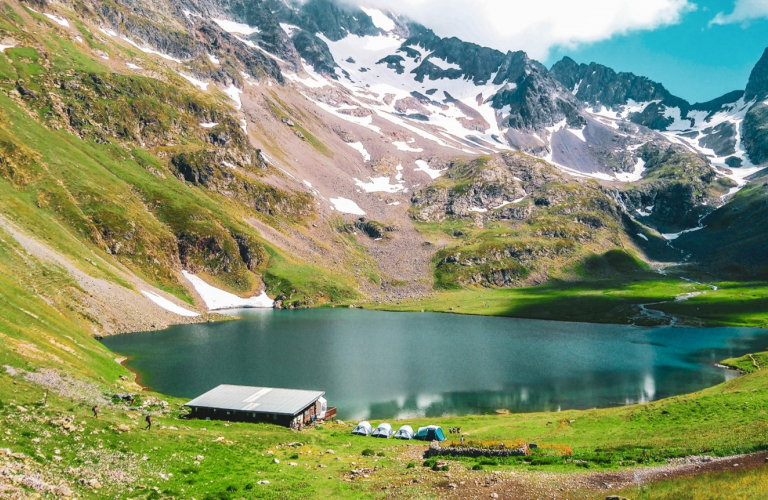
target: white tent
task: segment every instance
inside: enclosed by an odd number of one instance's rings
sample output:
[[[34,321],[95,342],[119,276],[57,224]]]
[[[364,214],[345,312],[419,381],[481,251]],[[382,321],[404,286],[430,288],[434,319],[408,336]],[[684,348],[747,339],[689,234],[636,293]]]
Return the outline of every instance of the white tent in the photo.
[[[395,433],[394,438],[397,439],[405,439],[409,440],[413,439],[415,433],[414,432],[412,427],[408,425],[404,425]]]
[[[392,436],[394,431],[389,423],[381,423],[376,429],[373,433],[372,437],[384,438],[388,438]]]
[[[373,430],[371,424],[367,421],[362,421],[356,426],[352,432],[353,434],[365,436],[369,436]]]

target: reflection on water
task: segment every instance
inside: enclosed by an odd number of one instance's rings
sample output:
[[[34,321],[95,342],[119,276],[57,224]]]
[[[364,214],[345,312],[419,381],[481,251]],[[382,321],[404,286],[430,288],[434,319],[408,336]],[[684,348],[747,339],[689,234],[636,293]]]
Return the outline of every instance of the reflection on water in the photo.
[[[698,390],[734,377],[734,372],[712,366],[721,359],[763,348],[767,332],[751,329],[645,328],[417,313],[409,314],[330,309],[307,311],[244,311],[242,321],[180,326],[165,331],[106,338],[103,343],[115,351],[131,357],[131,366],[142,373],[144,382],[158,391],[182,397],[194,397],[221,383],[324,390],[342,419],[432,416],[484,413],[505,409],[515,412],[600,407],[643,402]]]

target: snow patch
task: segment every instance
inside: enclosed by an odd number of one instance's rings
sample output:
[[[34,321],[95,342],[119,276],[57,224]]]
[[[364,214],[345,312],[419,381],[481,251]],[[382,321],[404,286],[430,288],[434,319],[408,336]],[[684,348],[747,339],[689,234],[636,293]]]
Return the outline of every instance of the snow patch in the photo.
[[[640,180],[642,176],[646,169],[645,166],[645,162],[642,158],[638,158],[637,162],[635,165],[633,172],[629,173],[625,172],[617,173],[615,175],[616,179],[622,182],[635,182]]]
[[[210,19],[215,23],[223,30],[229,33],[234,33],[241,34],[247,36],[261,32],[258,28],[250,26],[246,24],[233,21],[217,19]]]
[[[461,70],[461,67],[456,64],[447,62],[446,60],[435,57],[429,57],[428,61],[439,68],[445,71],[450,70]]]
[[[292,37],[294,32],[302,29],[297,26],[285,23],[280,23],[280,26],[286,34],[290,37]]]
[[[371,156],[365,148],[361,142],[355,142],[353,143],[345,143],[350,147],[358,151],[362,155],[363,159],[366,163],[371,161]]]
[[[396,178],[399,182],[396,184],[391,184],[388,176],[372,178],[369,178],[370,182],[364,182],[355,178],[356,185],[368,193],[384,192],[389,193],[395,193],[403,191],[406,189],[403,182],[401,173],[399,173],[402,169],[402,166],[398,166],[398,173]]]
[[[211,62],[216,65],[218,65],[220,64],[220,60],[218,58],[211,54],[208,54],[208,57]]]
[[[645,235],[641,233],[637,233],[637,236],[645,240],[645,241],[649,241],[648,237]]]
[[[236,104],[236,109],[239,110],[242,108],[242,103],[240,97],[244,92],[233,85],[235,84],[231,84],[228,88],[224,90],[224,93],[228,95]]]
[[[196,317],[200,316],[199,314],[179,306],[167,299],[153,292],[141,291],[144,296],[160,307],[175,314],[185,317]]]
[[[376,9],[361,7],[361,8],[371,19],[374,25],[378,28],[386,32],[392,32],[396,27],[394,21],[387,16],[381,11]]]
[[[207,122],[209,123],[200,123],[200,126],[207,129],[213,128],[219,125],[219,123],[211,122]]]
[[[12,45],[6,45],[0,44],[0,52],[4,52],[7,49],[13,48],[16,46]]]
[[[672,241],[675,240],[684,234],[697,231],[704,229],[704,226],[694,228],[690,229],[677,233],[666,234],[662,234],[662,237],[668,241]]]
[[[210,285],[200,278],[186,271],[182,271],[182,274],[190,281],[197,292],[202,298],[209,310],[214,310],[244,308],[270,308],[274,307],[274,301],[267,296],[265,292],[258,296],[246,299],[219,289]]]
[[[331,198],[330,201],[333,205],[332,209],[334,209],[342,213],[354,215],[359,215],[363,216],[367,214],[353,201],[348,199],[342,198]]]
[[[156,55],[164,59],[178,63],[182,63],[182,61],[169,55],[162,53],[151,48],[145,46],[141,46],[137,43],[130,39],[126,37],[122,37],[123,40],[145,53]],[[115,32],[111,30],[101,30],[103,31],[111,36],[118,36]]]
[[[131,63],[126,63],[126,66],[130,69],[137,70],[141,70],[142,68],[135,64]]]
[[[403,141],[398,141],[391,143],[400,151],[418,153],[425,151],[421,148],[413,148]]]
[[[576,137],[581,140],[581,141],[586,143],[586,139],[583,132],[586,127],[586,126],[580,129],[567,128],[566,130]]]
[[[177,73],[185,79],[197,87],[204,91],[206,91],[209,84],[189,75],[187,75],[181,72]]]
[[[442,170],[432,169],[426,161],[422,160],[416,160],[415,162],[417,166],[416,171],[420,171],[426,173],[432,180],[436,179],[442,175]]]
[[[467,210],[470,212],[480,213],[484,213],[488,212],[488,209],[477,207],[472,207]]]
[[[53,21],[57,24],[64,27],[69,28],[70,26],[69,22],[64,18],[60,16],[55,15],[46,13],[44,15]]]

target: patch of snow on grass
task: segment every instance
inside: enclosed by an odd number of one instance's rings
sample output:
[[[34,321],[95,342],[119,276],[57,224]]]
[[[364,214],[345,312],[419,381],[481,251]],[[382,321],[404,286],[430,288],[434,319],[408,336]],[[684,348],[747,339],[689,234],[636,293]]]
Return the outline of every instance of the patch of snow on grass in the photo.
[[[637,236],[647,241],[649,241],[649,239],[645,235],[641,233],[637,233]]]
[[[70,26],[69,22],[64,18],[60,16],[55,15],[46,13],[44,15],[53,21],[61,26],[69,28]]]
[[[105,34],[111,37],[117,37],[118,35],[113,29],[100,28],[100,32],[101,31]]]
[[[186,317],[196,317],[200,316],[199,314],[179,306],[155,293],[144,291],[140,291],[144,296],[160,307],[175,314]]]
[[[261,32],[258,28],[249,26],[249,25],[242,23],[227,20],[215,19],[210,19],[215,23],[223,30],[229,33],[235,33],[244,35],[249,36],[256,33]]]
[[[219,123],[211,122],[207,123],[200,123],[200,126],[207,129],[213,128],[219,125]]]
[[[4,52],[7,49],[13,48],[16,46],[12,45],[6,45],[0,44],[0,52]]]
[[[378,28],[386,32],[389,32],[394,30],[396,26],[393,20],[391,19],[385,14],[379,10],[365,7],[360,7],[371,19],[374,25]]]
[[[367,214],[353,201],[348,199],[342,198],[331,198],[330,201],[333,205],[332,208],[342,213],[354,215],[359,215],[363,216]]]
[[[162,53],[151,48],[145,46],[141,46],[137,43],[126,37],[121,38],[128,43],[132,45],[138,49],[146,53],[156,55],[164,59],[178,63],[182,63],[182,61],[169,55]],[[109,30],[114,34],[109,36],[116,36],[116,32]]]
[[[352,143],[347,143],[348,146],[358,151],[362,156],[365,163],[370,162],[371,156],[365,148],[361,142],[356,142]]]
[[[189,75],[187,75],[181,72],[177,73],[185,79],[197,87],[204,91],[206,91],[209,84],[200,80]]]
[[[190,281],[197,292],[202,298],[209,310],[214,310],[244,308],[270,308],[274,307],[274,301],[267,296],[265,292],[258,296],[246,299],[217,288],[210,285],[200,278],[183,270],[182,274]]]
[[[131,63],[126,63],[126,66],[130,69],[137,70],[141,70],[142,68],[135,64]]]
[[[220,60],[216,57],[214,55],[208,54],[208,57],[211,62],[216,65],[218,65],[220,64]]]
[[[470,212],[480,213],[484,213],[488,212],[488,209],[477,207],[472,207],[467,210]]]
[[[239,110],[242,108],[242,104],[240,96],[244,92],[233,85],[235,84],[231,84],[228,88],[224,90],[224,93],[228,95],[236,104],[236,109]]]
[[[432,180],[436,179],[442,175],[442,171],[440,170],[432,169],[426,161],[422,160],[417,160],[415,162],[417,166],[416,171],[420,171],[426,173]]]

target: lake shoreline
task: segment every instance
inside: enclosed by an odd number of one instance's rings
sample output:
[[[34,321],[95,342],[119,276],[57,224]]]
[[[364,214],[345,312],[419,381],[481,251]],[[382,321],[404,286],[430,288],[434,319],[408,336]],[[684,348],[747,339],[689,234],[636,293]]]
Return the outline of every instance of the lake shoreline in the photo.
[[[514,413],[615,407],[704,390],[730,378],[715,362],[763,347],[762,329],[709,329],[677,326],[660,328],[477,316],[449,316],[431,313],[405,315],[361,309],[336,311],[328,308],[277,314],[272,311],[236,311],[241,320],[176,327],[169,330],[103,339],[102,343],[112,352],[132,357],[123,362],[146,390],[178,397],[193,397],[221,383],[327,391],[337,407],[345,408],[343,419],[431,415],[486,415],[502,408]],[[460,357],[430,357],[416,349],[399,350],[398,346],[429,346],[429,351],[462,353]],[[582,384],[572,380],[591,380],[589,397],[584,398]],[[551,360],[554,345],[570,345]],[[375,346],[393,346],[383,352]]]

